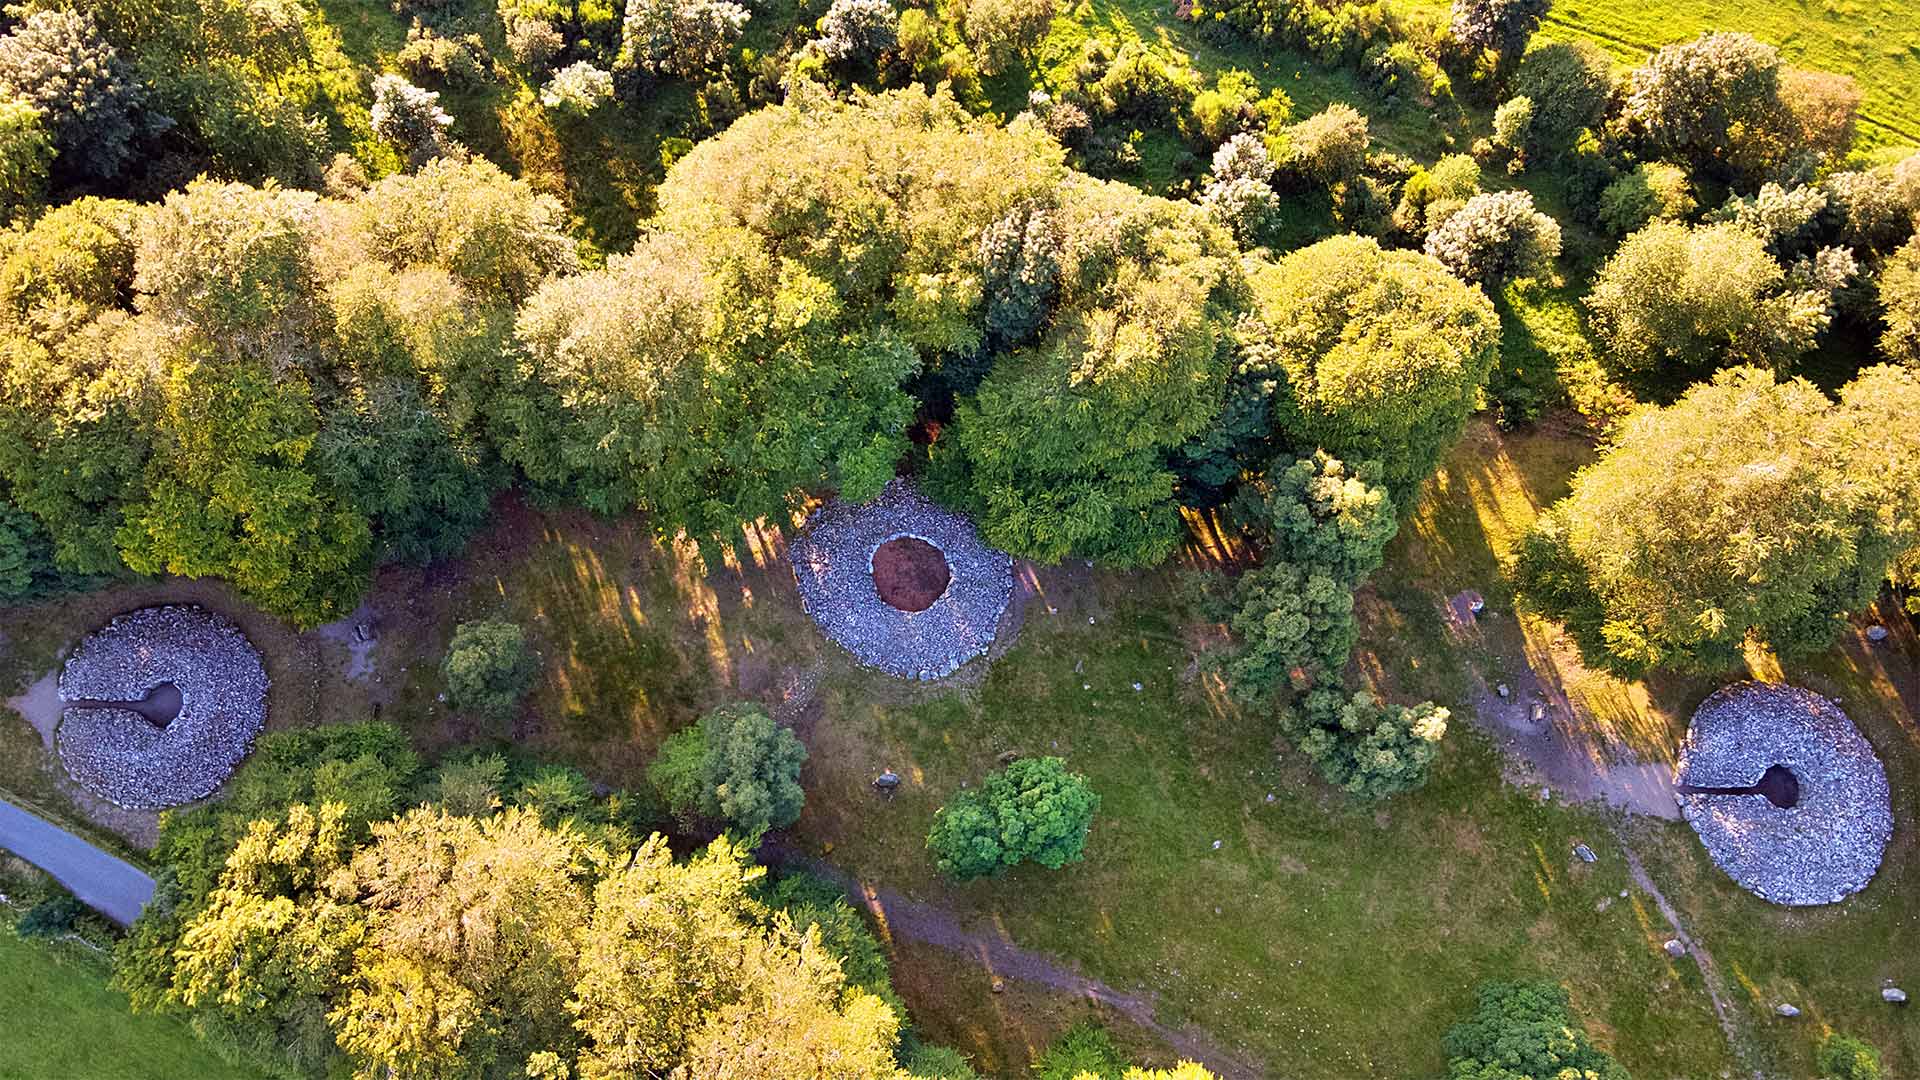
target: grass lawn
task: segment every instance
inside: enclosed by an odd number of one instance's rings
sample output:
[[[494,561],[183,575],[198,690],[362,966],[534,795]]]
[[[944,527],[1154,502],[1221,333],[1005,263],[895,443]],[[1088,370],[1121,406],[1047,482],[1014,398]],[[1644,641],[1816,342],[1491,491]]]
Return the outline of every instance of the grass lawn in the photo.
[[[222,1063],[179,1022],[170,1018],[129,1014],[126,999],[106,986],[106,963],[70,943],[47,943],[19,939],[9,925],[0,925],[0,1000],[5,1002],[5,1023],[0,1025],[0,1080],[48,1080],[55,1077],[91,1080],[235,1080],[256,1075]]]

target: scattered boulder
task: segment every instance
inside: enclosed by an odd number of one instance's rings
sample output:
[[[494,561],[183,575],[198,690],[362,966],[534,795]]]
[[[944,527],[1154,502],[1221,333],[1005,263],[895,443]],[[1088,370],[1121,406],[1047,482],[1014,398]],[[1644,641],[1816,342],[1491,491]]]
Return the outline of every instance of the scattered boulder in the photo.
[[[1686,954],[1686,947],[1678,938],[1666,940],[1663,947],[1668,956],[1678,959]]]
[[[1889,629],[1883,625],[1873,625],[1866,630],[1865,635],[1869,641],[1877,644],[1886,641],[1889,636]]]
[[[1018,760],[1021,756],[1020,750],[1010,749],[1000,753],[996,759],[998,764],[1004,766],[1009,765]]]
[[[1896,987],[1889,986],[1882,989],[1881,995],[1884,1002],[1897,1005],[1905,1005],[1908,1001],[1908,997],[1904,990]]]
[[[1503,700],[1508,698],[1511,692],[1509,686],[1504,683],[1499,683],[1496,688],[1497,695]]]
[[[1586,863],[1593,863],[1597,862],[1597,857],[1591,848],[1583,843],[1574,845],[1574,854],[1582,861]]]
[[[1784,1018],[1795,1018],[1801,1016],[1801,1010],[1791,1004],[1785,1003],[1781,1003],[1775,1008],[1775,1013]]]
[[[875,788],[883,792],[892,792],[900,786],[901,778],[889,768],[872,781]]]

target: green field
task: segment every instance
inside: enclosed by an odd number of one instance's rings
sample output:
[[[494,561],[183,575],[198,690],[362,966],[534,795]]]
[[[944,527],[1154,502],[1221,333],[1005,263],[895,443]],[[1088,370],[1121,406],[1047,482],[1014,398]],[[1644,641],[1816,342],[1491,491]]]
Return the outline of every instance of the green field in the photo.
[[[241,1080],[255,1075],[223,1064],[177,1020],[129,1013],[125,998],[106,987],[106,964],[72,943],[49,944],[22,940],[6,925],[0,927],[0,1002],[4,1002],[4,1037],[0,1039],[0,1080]]]

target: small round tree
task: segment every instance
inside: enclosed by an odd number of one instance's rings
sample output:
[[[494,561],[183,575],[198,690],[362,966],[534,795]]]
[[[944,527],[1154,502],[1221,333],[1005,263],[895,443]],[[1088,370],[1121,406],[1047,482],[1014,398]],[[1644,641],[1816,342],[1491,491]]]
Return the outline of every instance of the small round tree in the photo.
[[[1056,757],[1022,759],[989,777],[979,791],[963,790],[937,812],[927,843],[941,872],[962,880],[990,875],[1028,860],[1055,870],[1082,857],[1093,816],[1101,802],[1082,775],[1068,771],[1064,761]]]
[[[740,703],[719,707],[666,740],[647,775],[675,814],[720,819],[748,834],[790,825],[798,818],[805,801],[798,777],[808,751],[791,730],[780,726],[757,704]]]
[[[1510,277],[1526,277],[1540,272],[1561,251],[1561,230],[1556,220],[1535,210],[1531,194],[1523,190],[1476,195],[1428,235],[1424,250],[1466,281],[1497,283]]]
[[[1817,1055],[1817,1063],[1822,1080],[1881,1080],[1883,1073],[1881,1057],[1875,1048],[1861,1040],[1835,1032],[1828,1035],[1820,1045]]]
[[[526,643],[524,630],[516,624],[499,620],[481,620],[458,624],[443,665],[448,701],[457,710],[500,722],[513,717],[535,674],[535,660]]]

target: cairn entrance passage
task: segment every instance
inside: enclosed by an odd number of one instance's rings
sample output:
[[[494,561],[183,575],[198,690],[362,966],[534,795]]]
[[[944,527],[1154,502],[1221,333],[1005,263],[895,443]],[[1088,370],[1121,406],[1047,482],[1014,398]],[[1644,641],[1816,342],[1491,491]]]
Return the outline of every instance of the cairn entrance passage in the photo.
[[[183,696],[178,686],[169,680],[156,685],[139,700],[123,700],[80,699],[66,702],[65,709],[115,709],[136,713],[156,728],[164,730],[178,717],[182,706]]]
[[[1696,831],[1714,862],[1740,885],[1772,903],[1798,906],[1836,903],[1866,887],[1876,872],[1892,832],[1890,793],[1884,767],[1837,703],[1798,687],[1750,682],[1730,685],[1709,696],[1695,712],[1681,754],[1676,784],[1683,814]]]
[[[1794,807],[1799,801],[1800,788],[1798,779],[1787,766],[1776,764],[1768,767],[1756,784],[1736,787],[1708,787],[1682,784],[1676,789],[1682,794],[1721,795],[1755,795],[1763,797],[1776,808],[1786,809]]]
[[[932,606],[946,591],[951,581],[951,570],[944,555],[933,545],[917,537],[898,537],[884,542],[876,549],[872,561],[873,582],[879,597],[890,606],[906,612],[921,612]]]

